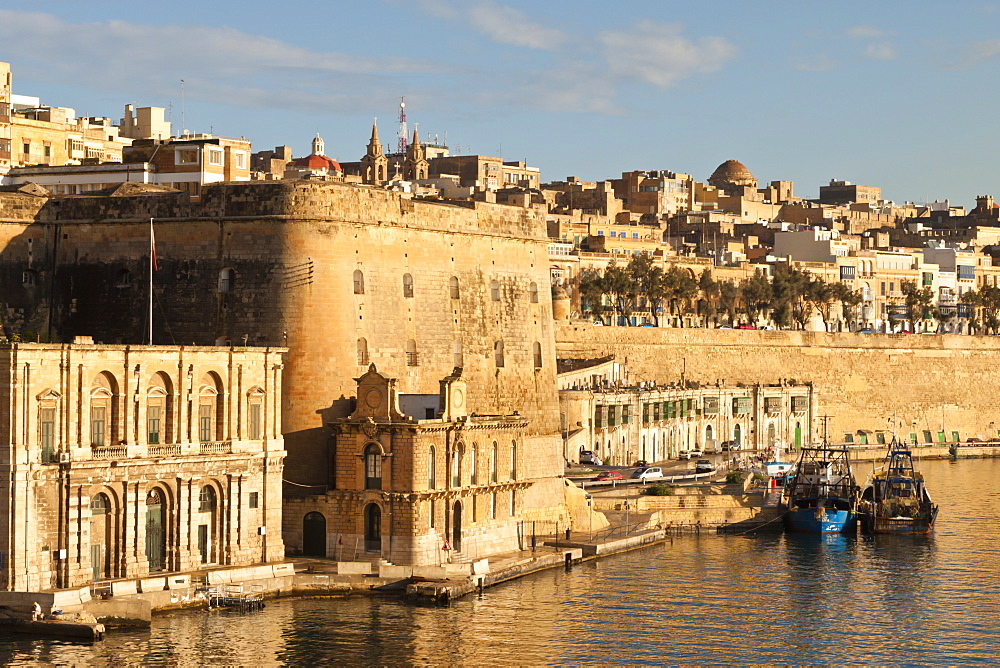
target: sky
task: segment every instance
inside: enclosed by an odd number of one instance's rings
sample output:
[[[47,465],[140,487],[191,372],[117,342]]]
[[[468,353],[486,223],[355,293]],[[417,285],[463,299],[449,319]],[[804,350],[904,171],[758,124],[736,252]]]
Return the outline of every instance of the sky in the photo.
[[[40,97],[43,104],[75,108],[79,115],[121,117],[125,103],[166,107],[174,129],[250,138],[256,151],[287,144],[301,157],[317,132],[324,138],[327,155],[347,162],[361,159],[376,117],[382,142],[396,144],[400,96],[405,96],[410,133],[417,123],[422,140],[448,141],[453,154],[476,153],[523,161],[541,169],[543,182],[577,176],[588,181],[615,178],[625,171],[658,169],[690,174],[702,182],[727,158],[742,161],[762,183],[792,179],[798,196],[813,197],[832,179],[880,187],[886,200],[919,202],[950,199],[953,204],[974,206],[976,195],[1000,195],[997,160],[1000,51],[1000,1],[903,2],[732,2],[505,0],[203,1],[1,0],[0,5],[0,60],[12,63],[14,93]]]

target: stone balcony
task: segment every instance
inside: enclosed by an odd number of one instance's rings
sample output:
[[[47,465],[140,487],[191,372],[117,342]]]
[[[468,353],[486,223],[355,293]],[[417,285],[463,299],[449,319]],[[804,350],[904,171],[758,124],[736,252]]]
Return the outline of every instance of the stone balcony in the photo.
[[[140,444],[130,445],[124,444],[108,446],[93,446],[89,448],[75,448],[68,452],[55,453],[42,459],[43,463],[99,461],[147,459],[158,459],[182,456],[227,455],[242,451],[243,447],[234,449],[233,440],[208,442],[192,442],[169,444]],[[248,443],[257,443],[255,440]]]

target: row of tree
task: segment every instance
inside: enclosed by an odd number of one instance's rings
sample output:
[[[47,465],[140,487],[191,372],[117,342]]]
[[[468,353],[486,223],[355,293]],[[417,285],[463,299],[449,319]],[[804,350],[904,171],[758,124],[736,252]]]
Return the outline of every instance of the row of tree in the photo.
[[[578,284],[583,312],[592,314],[611,313],[628,321],[635,313],[648,313],[659,326],[663,317],[695,316],[704,327],[719,322],[736,323],[740,318],[751,324],[768,322],[781,329],[793,327],[804,329],[809,319],[819,314],[828,329],[840,318],[857,323],[871,319],[872,314],[858,313],[863,301],[863,293],[840,281],[830,282],[801,269],[782,264],[775,265],[773,278],[758,268],[750,278],[738,282],[730,279],[716,280],[707,266],[697,278],[691,270],[674,265],[665,268],[655,263],[649,254],[632,255],[627,265],[609,264],[604,271],[586,270],[581,273]],[[903,281],[901,285],[902,296],[888,306],[891,318],[908,321],[914,330],[919,322],[931,319],[946,322],[955,317],[955,308],[937,308],[934,291],[929,287],[919,287],[915,281]],[[995,333],[1000,332],[1000,287],[984,286],[962,295],[962,303],[978,310],[978,318],[972,318],[972,326]],[[835,305],[840,305],[840,314],[835,312]]]

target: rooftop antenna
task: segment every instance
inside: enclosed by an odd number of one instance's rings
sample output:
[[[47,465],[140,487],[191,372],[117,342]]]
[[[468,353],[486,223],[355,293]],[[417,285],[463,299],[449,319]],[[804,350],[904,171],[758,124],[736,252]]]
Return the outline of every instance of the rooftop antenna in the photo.
[[[407,123],[405,109],[405,97],[401,96],[400,100],[399,113],[398,147],[397,148],[399,154],[406,154],[408,143],[407,135],[408,135]]]
[[[181,87],[181,124],[182,132],[185,136],[187,133],[185,115],[185,82],[182,78],[180,81]]]

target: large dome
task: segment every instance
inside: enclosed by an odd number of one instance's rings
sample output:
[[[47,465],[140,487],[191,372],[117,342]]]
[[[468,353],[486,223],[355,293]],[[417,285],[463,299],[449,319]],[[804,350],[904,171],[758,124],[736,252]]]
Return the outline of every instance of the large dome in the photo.
[[[715,170],[709,179],[708,183],[721,189],[728,185],[756,187],[757,183],[756,179],[745,165],[736,160],[731,159],[724,162]]]

